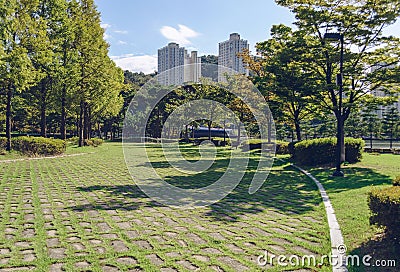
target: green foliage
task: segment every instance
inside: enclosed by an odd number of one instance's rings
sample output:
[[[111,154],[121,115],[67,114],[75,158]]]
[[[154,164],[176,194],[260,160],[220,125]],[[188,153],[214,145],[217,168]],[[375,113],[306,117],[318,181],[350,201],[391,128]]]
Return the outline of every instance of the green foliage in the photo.
[[[0,154],[3,154],[5,152],[7,144],[7,138],[5,137],[0,137]]]
[[[335,161],[336,147],[336,138],[318,138],[320,139],[307,140],[299,142],[294,145],[294,152],[292,156],[296,164],[314,166],[318,165],[329,164]],[[361,160],[362,153],[364,145],[364,141],[362,139],[346,138],[345,139],[346,161],[350,163],[354,163]]]
[[[393,186],[400,186],[400,176],[395,176],[397,177],[393,179]]]
[[[96,147],[102,144],[103,144],[104,141],[100,138],[93,138],[85,140],[85,143],[86,145]]]
[[[281,141],[276,141],[276,154],[284,155],[289,154],[290,154],[289,151],[289,142]]]
[[[392,186],[387,188],[381,189],[375,189],[370,192],[369,197],[369,205],[372,215],[370,218],[370,223],[385,227],[388,234],[397,238],[400,238],[400,186]]]
[[[33,137],[23,136],[21,137],[13,138],[12,141],[13,145],[13,149],[22,153],[29,156],[52,155],[58,155],[64,153],[66,149],[66,143],[64,140],[39,137]]]

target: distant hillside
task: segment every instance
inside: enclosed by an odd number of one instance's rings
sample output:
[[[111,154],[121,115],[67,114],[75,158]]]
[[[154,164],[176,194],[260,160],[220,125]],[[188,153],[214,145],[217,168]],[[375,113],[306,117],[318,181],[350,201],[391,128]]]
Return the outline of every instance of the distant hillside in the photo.
[[[202,69],[201,71],[202,77],[207,77],[211,78],[216,81],[218,78],[218,70],[216,66],[206,65],[202,65]],[[204,64],[213,64],[218,65],[218,56],[212,55],[208,55],[204,56],[201,56],[201,63]]]

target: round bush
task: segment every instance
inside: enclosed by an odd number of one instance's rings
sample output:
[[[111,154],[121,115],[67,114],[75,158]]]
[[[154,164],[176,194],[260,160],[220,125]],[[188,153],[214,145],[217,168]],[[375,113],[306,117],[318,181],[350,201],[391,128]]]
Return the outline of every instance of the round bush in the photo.
[[[295,143],[293,149],[291,153],[292,157],[296,164],[303,165],[315,166],[319,165],[328,164],[335,162],[336,154],[336,138],[320,138],[318,139],[306,140]],[[363,139],[345,138],[345,157],[346,161],[350,163],[355,163],[361,160],[364,144]],[[288,149],[291,149],[290,144]]]
[[[12,138],[12,147],[13,149],[29,156],[52,155],[58,155],[64,153],[66,149],[66,143],[64,140],[47,138],[41,137],[35,137],[21,136],[23,137]]]
[[[381,189],[375,189],[370,192],[369,197],[369,207],[373,215],[370,218],[370,223],[385,227],[387,234],[400,239],[400,186],[392,186],[387,188]]]

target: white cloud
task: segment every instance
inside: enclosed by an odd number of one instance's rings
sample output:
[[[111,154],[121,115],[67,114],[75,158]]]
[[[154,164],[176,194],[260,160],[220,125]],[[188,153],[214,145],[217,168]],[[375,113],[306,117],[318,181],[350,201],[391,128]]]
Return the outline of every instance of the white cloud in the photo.
[[[115,61],[116,65],[123,69],[124,70],[128,70],[132,72],[142,72],[146,74],[148,74],[152,73],[157,70],[157,56],[155,55],[148,55],[136,56],[132,54],[125,54],[127,55],[117,56],[112,56],[111,58]]]
[[[115,30],[114,33],[121,34],[128,34],[128,31],[124,30]]]
[[[104,40],[110,40],[108,39],[112,38],[112,36],[106,33],[107,29],[111,27],[111,25],[106,23],[102,23],[100,24],[101,28],[105,29],[104,30],[104,32],[103,36]]]
[[[120,40],[118,41],[118,45],[126,45],[127,43],[127,42]]]
[[[111,27],[111,25],[106,23],[102,23],[100,26],[102,27],[100,28],[106,29]]]
[[[190,38],[193,38],[199,36],[200,34],[195,31],[184,25],[178,24],[179,29],[169,26],[163,26],[160,30],[161,34],[171,42],[175,42],[183,46],[192,44],[191,43]]]

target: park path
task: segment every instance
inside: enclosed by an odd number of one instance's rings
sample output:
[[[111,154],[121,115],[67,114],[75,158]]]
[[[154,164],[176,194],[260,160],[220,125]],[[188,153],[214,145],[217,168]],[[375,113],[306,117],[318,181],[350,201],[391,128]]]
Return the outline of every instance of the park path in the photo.
[[[250,176],[230,195],[218,203],[205,208],[189,210],[176,209],[159,205],[148,198],[134,185],[124,165],[119,145],[112,145],[103,152],[79,156],[57,158],[49,160],[26,160],[0,164],[0,271],[15,271],[33,269],[40,271],[232,271],[283,271],[276,263],[260,266],[256,260],[267,251],[269,254],[290,256],[312,255],[317,257],[330,252],[329,230],[323,204],[316,187],[308,178],[292,168],[279,163],[272,169],[269,179],[255,195],[247,195]],[[333,271],[330,266],[326,263],[312,268],[297,266],[289,267],[294,271]]]

